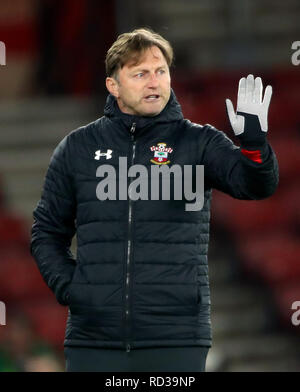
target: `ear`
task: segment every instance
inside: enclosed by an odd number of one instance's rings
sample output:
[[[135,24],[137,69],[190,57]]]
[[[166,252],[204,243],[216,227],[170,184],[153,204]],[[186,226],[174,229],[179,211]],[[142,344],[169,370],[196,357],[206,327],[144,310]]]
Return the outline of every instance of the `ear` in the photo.
[[[106,80],[106,87],[107,89],[110,93],[111,94],[117,98],[119,97],[119,86],[118,81],[111,77],[107,77]]]

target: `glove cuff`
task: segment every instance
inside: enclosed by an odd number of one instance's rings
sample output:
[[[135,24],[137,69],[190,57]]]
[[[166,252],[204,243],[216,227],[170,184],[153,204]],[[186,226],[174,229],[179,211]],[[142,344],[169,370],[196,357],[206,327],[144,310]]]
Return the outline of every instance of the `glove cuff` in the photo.
[[[260,149],[266,142],[266,132],[262,131],[260,124],[259,117],[255,115],[243,112],[237,111],[237,114],[243,116],[245,120],[244,125],[244,132],[236,136],[240,141],[242,145],[249,147],[254,147],[259,146]]]

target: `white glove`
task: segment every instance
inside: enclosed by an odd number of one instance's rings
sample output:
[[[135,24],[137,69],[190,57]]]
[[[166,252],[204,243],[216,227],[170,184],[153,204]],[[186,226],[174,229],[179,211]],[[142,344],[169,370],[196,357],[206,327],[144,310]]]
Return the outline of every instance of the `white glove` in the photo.
[[[250,145],[261,144],[265,137],[268,127],[267,116],[272,93],[272,88],[269,84],[265,90],[264,100],[262,100],[263,85],[260,77],[256,77],[254,81],[254,76],[251,74],[244,78],[244,77],[240,79],[239,84],[237,102],[237,112],[235,113],[231,99],[226,99],[226,103],[227,111],[231,125],[236,136],[240,136],[240,140],[246,145]]]

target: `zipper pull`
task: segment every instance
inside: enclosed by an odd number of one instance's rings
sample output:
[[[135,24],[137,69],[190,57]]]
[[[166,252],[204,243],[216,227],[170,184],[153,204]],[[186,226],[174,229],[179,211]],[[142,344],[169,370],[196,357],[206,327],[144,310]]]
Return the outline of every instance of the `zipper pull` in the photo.
[[[127,344],[126,348],[126,352],[130,352],[130,348],[131,350],[130,344]]]
[[[136,123],[133,123],[130,130],[131,134],[133,135],[135,131],[136,127]]]

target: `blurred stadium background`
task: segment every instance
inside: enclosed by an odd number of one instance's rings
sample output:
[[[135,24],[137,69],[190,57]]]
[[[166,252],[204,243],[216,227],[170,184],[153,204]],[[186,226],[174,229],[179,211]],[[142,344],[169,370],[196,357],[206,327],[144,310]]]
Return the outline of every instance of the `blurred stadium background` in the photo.
[[[201,124],[209,123],[224,131],[236,142],[226,117],[225,98],[236,99],[239,78],[250,73],[262,77],[263,83],[273,85],[273,97],[270,105],[268,138],[278,157],[280,169],[280,184],[276,194],[269,199],[257,202],[237,201],[217,191],[213,191],[211,238],[209,259],[212,300],[213,347],[209,352],[207,371],[300,371],[300,326],[292,325],[292,303],[300,300],[300,185],[299,181],[300,161],[300,67],[292,64],[292,42],[300,40],[300,0],[150,0],[105,1],[97,0],[0,0],[0,40],[6,44],[6,66],[0,66],[0,298],[6,305],[7,317],[5,326],[0,326],[0,371],[64,371],[63,342],[67,309],[59,305],[43,281],[29,252],[29,242],[33,210],[40,197],[45,173],[55,146],[70,131],[102,116],[106,96],[104,60],[106,52],[118,34],[139,27],[150,27],[169,39],[175,50],[175,66],[172,71],[172,86],[181,104],[185,117]],[[76,237],[71,248],[76,255]]]

